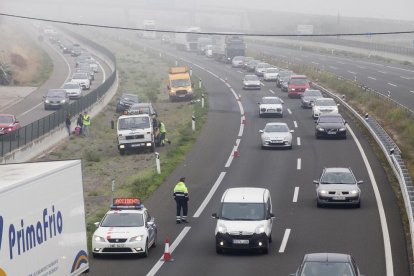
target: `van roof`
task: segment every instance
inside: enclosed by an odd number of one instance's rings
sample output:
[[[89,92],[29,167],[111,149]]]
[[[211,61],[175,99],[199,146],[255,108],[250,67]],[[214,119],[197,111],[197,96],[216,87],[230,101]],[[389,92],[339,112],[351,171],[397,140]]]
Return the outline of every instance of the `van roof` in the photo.
[[[263,188],[245,187],[240,187],[238,188],[231,188],[226,190],[222,198],[222,202],[238,202],[251,203],[264,202],[264,197],[265,193],[269,190]]]

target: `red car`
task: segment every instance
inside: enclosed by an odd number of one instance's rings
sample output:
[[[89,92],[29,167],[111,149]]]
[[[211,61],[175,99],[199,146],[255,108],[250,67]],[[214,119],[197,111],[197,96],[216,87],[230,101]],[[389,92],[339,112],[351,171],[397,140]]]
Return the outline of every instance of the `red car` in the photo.
[[[303,93],[305,92],[305,90],[310,88],[310,83],[306,76],[304,75],[292,75],[288,83],[288,97],[291,98],[300,98]]]
[[[0,114],[0,135],[3,135],[8,134],[17,130],[21,127],[21,126],[19,122],[14,115],[6,114]]]

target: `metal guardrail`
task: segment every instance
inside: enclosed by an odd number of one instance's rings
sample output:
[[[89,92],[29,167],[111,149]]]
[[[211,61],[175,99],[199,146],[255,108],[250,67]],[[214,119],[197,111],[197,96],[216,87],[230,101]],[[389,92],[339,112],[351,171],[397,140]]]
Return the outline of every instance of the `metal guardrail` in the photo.
[[[100,101],[116,80],[116,60],[115,56],[112,52],[100,45],[69,30],[65,29],[64,31],[68,33],[79,41],[95,49],[103,54],[110,59],[114,66],[114,70],[110,76],[98,87],[76,101],[71,102],[66,108],[58,110],[52,113],[47,116],[21,128],[19,130],[12,133],[0,136],[0,156],[2,157],[30,143],[63,124],[65,120],[66,114],[70,114],[71,116],[75,116],[90,107],[95,103]]]

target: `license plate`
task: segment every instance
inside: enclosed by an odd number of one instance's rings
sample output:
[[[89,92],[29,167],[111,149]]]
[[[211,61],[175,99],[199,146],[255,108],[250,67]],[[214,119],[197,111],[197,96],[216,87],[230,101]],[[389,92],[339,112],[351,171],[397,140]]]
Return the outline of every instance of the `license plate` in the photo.
[[[139,144],[132,144],[131,147],[139,147],[141,145]]]
[[[266,111],[271,112],[275,112],[277,110],[273,109],[269,109]]]
[[[110,247],[113,248],[121,248],[125,247],[125,244],[110,244]]]
[[[233,244],[249,244],[249,240],[235,240],[237,239],[233,240]]]
[[[330,135],[335,134],[337,133],[334,131],[328,131],[328,134],[332,134]]]
[[[335,196],[334,198],[333,196],[333,200],[344,200],[347,198],[343,196]]]

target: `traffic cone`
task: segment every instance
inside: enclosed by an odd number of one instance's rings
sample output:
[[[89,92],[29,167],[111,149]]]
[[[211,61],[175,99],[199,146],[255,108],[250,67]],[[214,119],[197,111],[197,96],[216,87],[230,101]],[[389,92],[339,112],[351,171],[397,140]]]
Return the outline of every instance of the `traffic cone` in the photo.
[[[241,120],[241,124],[245,124],[246,122],[245,116],[243,115]]]
[[[237,144],[234,146],[234,150],[233,155],[234,157],[238,157],[239,155]]]
[[[167,238],[165,244],[165,249],[163,257],[163,261],[166,262],[170,262],[174,260],[171,257],[169,246],[169,241]]]

